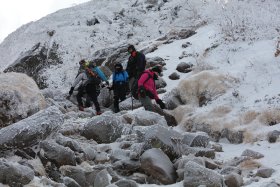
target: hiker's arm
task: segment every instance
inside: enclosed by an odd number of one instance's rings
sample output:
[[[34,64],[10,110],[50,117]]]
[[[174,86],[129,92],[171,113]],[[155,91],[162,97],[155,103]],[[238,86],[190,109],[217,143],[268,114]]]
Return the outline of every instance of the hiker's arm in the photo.
[[[79,84],[80,81],[82,81],[84,73],[80,73],[78,76],[78,78],[77,76],[73,83],[71,87],[74,87],[74,89],[76,85]]]

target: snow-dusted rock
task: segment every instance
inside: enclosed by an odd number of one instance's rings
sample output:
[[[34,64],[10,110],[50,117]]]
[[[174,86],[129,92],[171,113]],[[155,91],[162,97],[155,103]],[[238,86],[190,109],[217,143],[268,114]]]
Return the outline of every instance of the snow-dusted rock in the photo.
[[[111,182],[110,182],[112,178],[111,177],[107,170],[105,169],[103,170],[102,170],[98,173],[97,174],[94,181],[94,186],[103,187],[105,187],[111,184]]]
[[[204,134],[200,133],[186,133],[188,132],[184,133],[184,136],[182,140],[183,143],[190,146],[191,147],[207,147],[208,144],[210,140],[209,136],[205,133]]]
[[[258,152],[248,149],[247,149],[243,151],[241,155],[241,156],[245,156],[250,157],[254,159],[259,159],[264,157],[264,155]]]
[[[180,75],[176,72],[174,72],[167,77],[170,77],[168,78],[172,80],[176,80],[180,79]]]
[[[135,181],[131,180],[121,179],[123,180],[120,180],[115,183],[114,184],[119,187],[138,187],[138,185]]]
[[[31,115],[45,108],[46,104],[45,99],[33,79],[24,74],[20,73],[0,73],[0,88],[1,86],[0,95],[0,126],[2,127],[7,126],[20,120],[26,118]]]
[[[121,122],[121,120],[118,116],[112,115],[110,114],[112,113],[104,113],[103,115],[99,116],[98,116],[94,118],[86,124],[85,123],[84,129],[83,129],[81,134],[88,139],[92,139],[98,142],[99,143],[109,143],[114,142],[117,138],[121,137],[122,131],[124,126]]]
[[[56,137],[56,143],[57,143],[65,147],[69,147],[72,151],[77,152],[82,152],[83,150],[78,141],[75,140],[67,137],[60,134]]]
[[[140,126],[149,126],[157,124],[163,126],[167,127],[168,126],[166,121],[163,116],[160,115],[156,113],[148,111],[142,110],[136,110],[138,111],[133,113],[134,119],[133,125]]]
[[[190,161],[196,162],[198,164],[203,165],[201,166],[205,167],[205,163],[202,157],[195,157],[195,156],[191,154],[186,156],[183,155],[180,159],[175,162],[174,166],[175,166],[178,177],[177,181],[182,181],[184,178],[185,165]]]
[[[259,168],[257,171],[256,176],[262,177],[263,178],[267,178],[271,177],[271,175],[276,171],[274,169],[265,167],[261,167],[263,168]]]
[[[241,187],[243,184],[243,180],[242,176],[238,174],[233,172],[233,173],[230,174],[225,176],[225,183],[227,186],[228,187]]]
[[[3,149],[14,147],[27,147],[35,144],[44,139],[53,132],[56,131],[63,122],[63,116],[61,112],[55,107],[50,107],[37,113],[25,119],[7,127],[0,129],[0,148]]]
[[[170,110],[172,110],[179,106],[183,104],[183,103],[180,96],[179,91],[179,90],[175,88],[176,89],[174,89],[166,94],[165,95],[163,98],[163,100],[164,100],[166,104],[166,108]]]
[[[161,126],[153,126],[145,131],[144,138],[145,141],[153,147],[158,148],[160,147],[171,159],[178,157],[179,154],[180,156],[180,146],[182,138],[182,134],[181,134],[178,132],[171,129],[166,128]]]
[[[85,170],[82,167],[78,166],[72,166],[66,165],[68,166],[63,166],[59,168],[60,172],[65,176],[73,179],[81,186],[83,187],[86,186],[93,185],[93,183],[89,183],[89,180],[88,182],[85,174]]]
[[[159,149],[155,148],[148,150],[144,152],[140,159],[142,169],[149,174],[154,178],[158,180],[163,184],[171,184],[175,183],[176,179],[176,173],[172,163],[168,157],[164,152]]]
[[[192,71],[192,69],[191,69],[193,65],[191,64],[189,64],[185,62],[182,62],[178,64],[176,68],[177,71],[183,73],[188,73]]]
[[[45,140],[45,141],[40,142],[41,151],[40,152],[40,156],[49,160],[53,162],[58,166],[67,165],[76,165],[76,158],[75,154],[70,148],[62,146],[53,141],[49,141]]]
[[[0,162],[0,183],[7,184],[11,186],[21,186],[27,184],[33,179],[35,175],[33,170],[30,168],[26,166],[21,165],[17,163],[11,163],[1,159]]]
[[[68,187],[81,187],[75,180],[69,177],[63,177],[63,183]]]
[[[222,175],[219,174],[212,170],[206,168],[192,161],[190,161],[185,165],[184,182],[184,187],[196,187],[200,185],[205,185],[208,187],[220,187],[224,186],[223,178]]]
[[[271,143],[275,143],[279,137],[280,133],[280,131],[276,130],[273,131],[268,133],[267,136],[267,140]]]

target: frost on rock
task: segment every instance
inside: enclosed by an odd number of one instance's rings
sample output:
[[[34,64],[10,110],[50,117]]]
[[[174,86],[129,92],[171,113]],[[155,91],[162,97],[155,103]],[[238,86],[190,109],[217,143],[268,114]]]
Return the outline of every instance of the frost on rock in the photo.
[[[61,125],[62,125],[64,120],[61,112],[55,107],[51,107],[39,112],[32,116],[7,127],[0,129],[0,148],[3,149],[17,147],[21,148],[30,146],[35,144],[44,139],[53,132]]]
[[[0,126],[2,127],[7,126],[20,120],[26,118],[31,115],[41,110],[46,107],[46,103],[44,98],[33,79],[24,74],[18,73],[0,73],[0,88],[1,86],[0,95]]]

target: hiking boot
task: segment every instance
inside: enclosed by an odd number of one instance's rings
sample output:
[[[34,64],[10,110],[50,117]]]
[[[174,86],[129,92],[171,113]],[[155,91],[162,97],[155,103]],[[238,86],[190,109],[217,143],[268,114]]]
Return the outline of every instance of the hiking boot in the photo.
[[[96,111],[96,115],[101,115],[103,113],[100,111]]]
[[[84,107],[83,106],[79,106],[79,110],[82,111],[84,111]]]

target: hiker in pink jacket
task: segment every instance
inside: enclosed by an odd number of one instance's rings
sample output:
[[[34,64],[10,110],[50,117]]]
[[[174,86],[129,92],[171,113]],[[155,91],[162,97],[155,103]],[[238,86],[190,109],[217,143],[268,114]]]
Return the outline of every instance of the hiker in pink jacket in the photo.
[[[138,81],[138,88],[139,100],[142,104],[144,106],[145,110],[153,111],[153,106],[151,100],[151,99],[155,99],[157,104],[159,105],[161,109],[165,109],[165,105],[161,99],[159,99],[158,94],[156,88],[155,80],[157,80],[159,75],[162,71],[162,66],[158,65],[157,65],[153,67],[144,71],[141,75]]]

